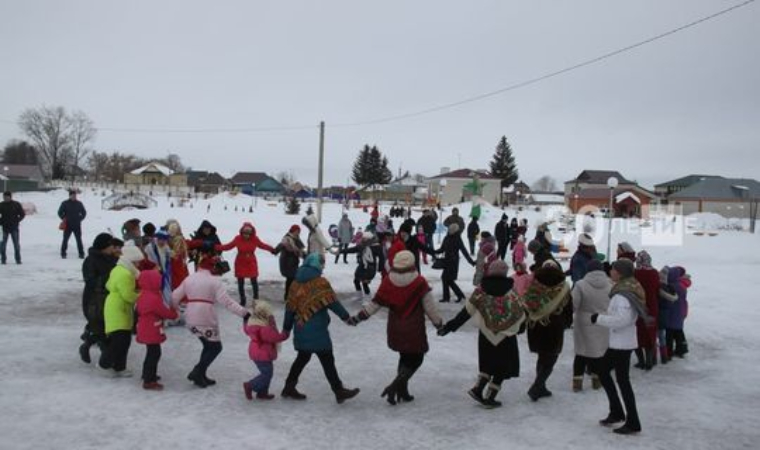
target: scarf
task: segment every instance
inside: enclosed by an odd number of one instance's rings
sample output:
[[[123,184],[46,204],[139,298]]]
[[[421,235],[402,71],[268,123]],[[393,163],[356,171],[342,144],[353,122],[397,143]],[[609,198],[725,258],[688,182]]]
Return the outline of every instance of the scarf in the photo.
[[[520,297],[511,289],[507,294],[500,296],[494,296],[487,294],[481,287],[477,287],[468,301],[466,308],[471,315],[476,311],[480,314],[482,321],[481,330],[486,329],[494,336],[498,333],[502,333],[509,336],[516,334],[525,319],[525,314],[520,301]],[[489,334],[485,333],[484,334],[493,342]]]
[[[307,322],[315,313],[328,306],[337,300],[336,295],[330,284],[326,278],[320,276],[305,282],[295,280],[291,285],[286,303],[286,308],[296,314],[298,322],[301,325]]]
[[[539,322],[543,325],[548,324],[551,314],[560,314],[570,298],[570,289],[566,281],[553,286],[547,286],[534,279],[521,299],[522,304],[525,309],[531,324]]]
[[[418,304],[431,289],[424,277],[418,275],[408,286],[397,286],[391,282],[390,276],[383,278],[376,294],[373,300],[380,305],[388,308],[403,318],[408,317]]]
[[[653,319],[647,314],[645,302],[646,295],[644,290],[640,283],[633,277],[628,277],[617,282],[612,288],[609,295],[610,299],[616,295],[620,295],[626,298],[638,316],[647,324],[653,323]]]
[[[129,271],[134,277],[136,281],[139,278],[140,272],[137,268],[133,262],[123,257],[120,257],[117,263],[117,265],[119,265],[123,267]]]

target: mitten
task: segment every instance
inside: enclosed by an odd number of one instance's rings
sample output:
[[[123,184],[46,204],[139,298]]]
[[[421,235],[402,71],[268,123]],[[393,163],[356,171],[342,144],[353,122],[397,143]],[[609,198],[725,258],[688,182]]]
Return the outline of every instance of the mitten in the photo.
[[[347,325],[352,326],[357,326],[360,321],[360,319],[356,316],[350,316],[345,322]]]
[[[444,336],[448,334],[452,331],[448,324],[448,323],[438,329],[437,334],[439,336]]]
[[[591,315],[590,319],[593,324],[596,324],[599,314],[597,313],[595,313]]]

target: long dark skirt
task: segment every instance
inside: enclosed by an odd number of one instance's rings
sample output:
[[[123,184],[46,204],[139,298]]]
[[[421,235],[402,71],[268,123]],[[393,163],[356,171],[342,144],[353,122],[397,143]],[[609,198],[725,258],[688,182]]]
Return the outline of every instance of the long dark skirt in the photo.
[[[478,347],[479,353],[479,371],[497,378],[507,379],[512,378],[519,377],[520,368],[519,351],[516,336],[512,336],[504,339],[499,344],[495,346],[481,333],[479,333]]]

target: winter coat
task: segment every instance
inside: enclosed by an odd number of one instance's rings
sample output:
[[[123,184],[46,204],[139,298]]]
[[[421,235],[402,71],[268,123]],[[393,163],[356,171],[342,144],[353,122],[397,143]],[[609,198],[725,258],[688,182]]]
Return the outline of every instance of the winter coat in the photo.
[[[544,319],[538,322],[529,323],[528,330],[528,341],[530,351],[534,353],[560,354],[563,348],[564,338],[564,330],[572,324],[572,313],[573,311],[571,302],[567,301],[550,314]],[[565,277],[561,270],[549,269],[544,268],[534,273],[534,283],[539,282],[547,286],[556,286],[566,282]]]
[[[25,218],[25,213],[21,204],[13,199],[9,201],[4,201],[0,202],[0,225],[3,231],[8,232],[17,230],[20,222]]]
[[[637,312],[632,308],[628,299],[622,295],[618,294],[612,297],[608,309],[605,314],[600,314],[596,321],[596,325],[609,329],[610,333],[609,338],[609,348],[617,350],[632,350],[638,347],[635,323],[637,319]]]
[[[680,267],[673,267],[668,270],[667,282],[668,286],[675,295],[675,302],[670,301],[660,302],[660,313],[663,317],[666,329],[675,330],[682,330],[684,325],[686,306],[686,296],[687,292],[683,285],[679,282],[680,278],[685,274],[685,270]]]
[[[200,269],[186,278],[183,282],[172,294],[172,303],[177,309],[181,300],[187,298],[187,305],[185,311],[185,319],[186,325],[194,334],[212,341],[220,341],[218,317],[215,308],[215,304],[220,303],[231,312],[241,317],[246,316],[247,310],[228,295],[225,287],[219,277],[204,269]]]
[[[82,222],[86,216],[86,211],[84,205],[78,200],[68,199],[62,202],[58,210],[58,217],[61,219],[66,221],[66,226],[68,229],[75,230],[80,228]]]
[[[436,229],[436,222],[435,218],[431,215],[427,215],[423,214],[418,221],[418,225],[422,226],[425,234],[431,234],[435,233]]]
[[[603,356],[609,346],[609,331],[605,328],[594,325],[591,321],[591,314],[601,314],[608,310],[610,301],[609,294],[612,287],[612,282],[603,271],[591,271],[574,285],[571,295],[575,314],[573,333],[576,355],[592,358],[599,358]]]
[[[465,222],[462,216],[452,214],[444,220],[443,224],[447,229],[451,224],[456,223],[458,226],[457,235],[461,235],[464,231],[466,226]]]
[[[442,325],[443,321],[437,310],[436,303],[429,289],[421,298],[415,299],[416,303],[406,317],[399,311],[389,308],[387,327],[387,344],[390,349],[402,353],[426,353],[429,349],[425,320],[425,315],[434,324],[438,326]],[[402,289],[411,285],[420,274],[415,271],[400,273],[391,271],[387,277],[383,279],[382,283],[389,283],[398,288]],[[370,317],[383,307],[374,300],[362,309]]]
[[[476,239],[480,232],[480,228],[478,222],[475,220],[471,220],[469,224],[467,226],[467,235],[468,239],[472,240],[476,240]]]
[[[575,253],[571,259],[570,268],[570,274],[572,282],[576,283],[581,280],[586,276],[587,272],[587,264],[595,258],[588,253],[579,249]]]
[[[305,256],[305,247],[299,236],[295,234],[287,233],[275,250],[279,255],[279,266],[281,275],[286,278],[294,278],[297,270],[300,264],[300,259]]]
[[[534,264],[530,266],[530,271],[534,272],[542,267],[545,262],[551,260],[556,263],[557,261],[548,249],[541,247],[538,252],[534,254],[533,258],[534,260]],[[560,267],[559,263],[556,264]]]
[[[340,302],[335,301],[326,307],[321,308],[318,312],[314,313],[310,319],[302,325],[296,324],[297,318],[295,312],[288,310],[286,311],[283,329],[287,331],[294,329],[294,334],[293,343],[296,351],[315,352],[329,351],[332,350],[332,343],[328,328],[331,320],[329,315],[328,310],[339,316],[341,320],[347,320],[350,316]]]
[[[277,344],[288,339],[289,334],[284,332],[279,332],[273,320],[270,324],[264,325],[247,323],[242,329],[250,339],[249,348],[249,356],[252,361],[265,362],[270,362],[277,359]]]
[[[303,225],[310,231],[307,240],[307,254],[316,253],[324,255],[333,244],[324,236],[315,216],[313,214],[305,217],[302,220]]]
[[[471,265],[475,265],[475,261],[473,261],[461,238],[461,234],[447,234],[442,243],[440,248],[433,253],[438,254],[443,253],[444,267],[442,275],[442,279],[447,280],[454,280],[458,279],[459,261],[460,252]]]
[[[527,253],[526,246],[524,242],[517,241],[513,249],[512,257],[513,259],[513,265],[517,263],[524,263]]]
[[[656,344],[657,324],[657,320],[659,312],[659,289],[660,287],[658,271],[652,268],[646,269],[636,269],[634,273],[634,277],[642,286],[646,295],[646,309],[649,316],[655,319],[648,327],[641,318],[637,319],[637,337],[640,348],[653,348]]]
[[[516,273],[511,276],[514,282],[513,288],[517,294],[521,296],[524,295],[533,280],[533,275],[529,273]]]
[[[150,270],[141,272],[138,282],[140,290],[136,308],[138,317],[136,342],[143,344],[158,344],[163,343],[166,339],[163,326],[163,320],[168,319],[172,320],[178,318],[178,314],[176,310],[165,306],[161,292],[162,278],[160,273],[155,270]]]
[[[500,220],[496,225],[494,231],[494,236],[498,244],[502,246],[507,243],[510,239],[510,229],[508,223],[504,220]]]
[[[136,288],[136,278],[133,272],[120,264],[117,264],[110,273],[106,286],[109,293],[105,301],[104,309],[105,331],[107,335],[115,331],[132,330],[134,317],[133,316],[134,305],[138,296]]]
[[[488,328],[486,322],[476,306],[472,303],[474,296],[470,296],[465,306],[456,317],[446,324],[451,331],[456,331],[468,320],[474,316],[477,320],[477,325],[481,334],[487,334],[490,342],[493,346],[497,346],[506,338],[516,335],[522,324],[524,319],[518,322],[513,326],[508,329],[495,333]],[[484,278],[481,287],[484,293],[491,298],[501,297],[506,295],[513,289],[513,280],[505,277],[494,277],[490,276]]]
[[[345,245],[350,244],[353,237],[354,228],[351,222],[347,217],[343,217],[339,222],[338,227],[338,238],[341,244]]]
[[[368,282],[375,278],[377,271],[377,258],[371,247],[370,242],[365,242],[342,251],[345,254],[357,253],[357,267],[354,274],[354,279]]]
[[[82,267],[82,273],[85,284],[82,297],[83,307],[83,312],[89,323],[90,329],[95,324],[99,324],[99,328],[103,326],[105,300],[108,294],[106,286],[109,276],[116,264],[117,258],[112,256],[103,254],[101,251],[91,247],[88,251],[88,255],[83,262]],[[100,334],[104,333],[103,329],[91,330],[95,333]]]
[[[237,252],[234,264],[235,278],[258,278],[259,274],[257,258],[255,253],[257,249],[262,249],[270,252],[274,252],[274,248],[260,240],[257,235],[255,229],[250,223],[245,222],[240,230],[240,234],[229,243],[214,247],[218,251],[227,251],[236,248]],[[248,227],[254,231],[247,240],[242,234],[242,230]]]

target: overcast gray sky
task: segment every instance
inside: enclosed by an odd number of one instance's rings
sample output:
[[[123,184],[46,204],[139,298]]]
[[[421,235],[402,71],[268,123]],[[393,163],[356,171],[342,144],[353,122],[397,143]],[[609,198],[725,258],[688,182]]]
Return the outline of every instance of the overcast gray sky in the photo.
[[[292,171],[299,180],[316,183],[319,120],[326,120],[326,183],[346,184],[356,152],[366,143],[378,145],[393,167],[434,176],[443,167],[486,168],[499,138],[506,135],[515,152],[521,178],[530,183],[546,173],[563,182],[585,169],[616,169],[648,186],[693,172],[760,178],[760,1],[636,50],[549,80],[460,107],[403,120],[368,126],[330,128],[331,124],[362,121],[416,111],[505,87],[632,44],[735,4],[741,0],[607,0],[327,1],[111,1],[1,0],[0,5],[0,120],[14,121],[24,108],[51,104],[84,111],[102,128],[205,129],[313,125],[313,129],[254,133],[148,133],[100,131],[94,146],[99,150],[120,150],[146,156],[178,153],[187,165],[230,175],[239,170],[269,172]],[[0,144],[22,136],[15,124],[0,122]]]

